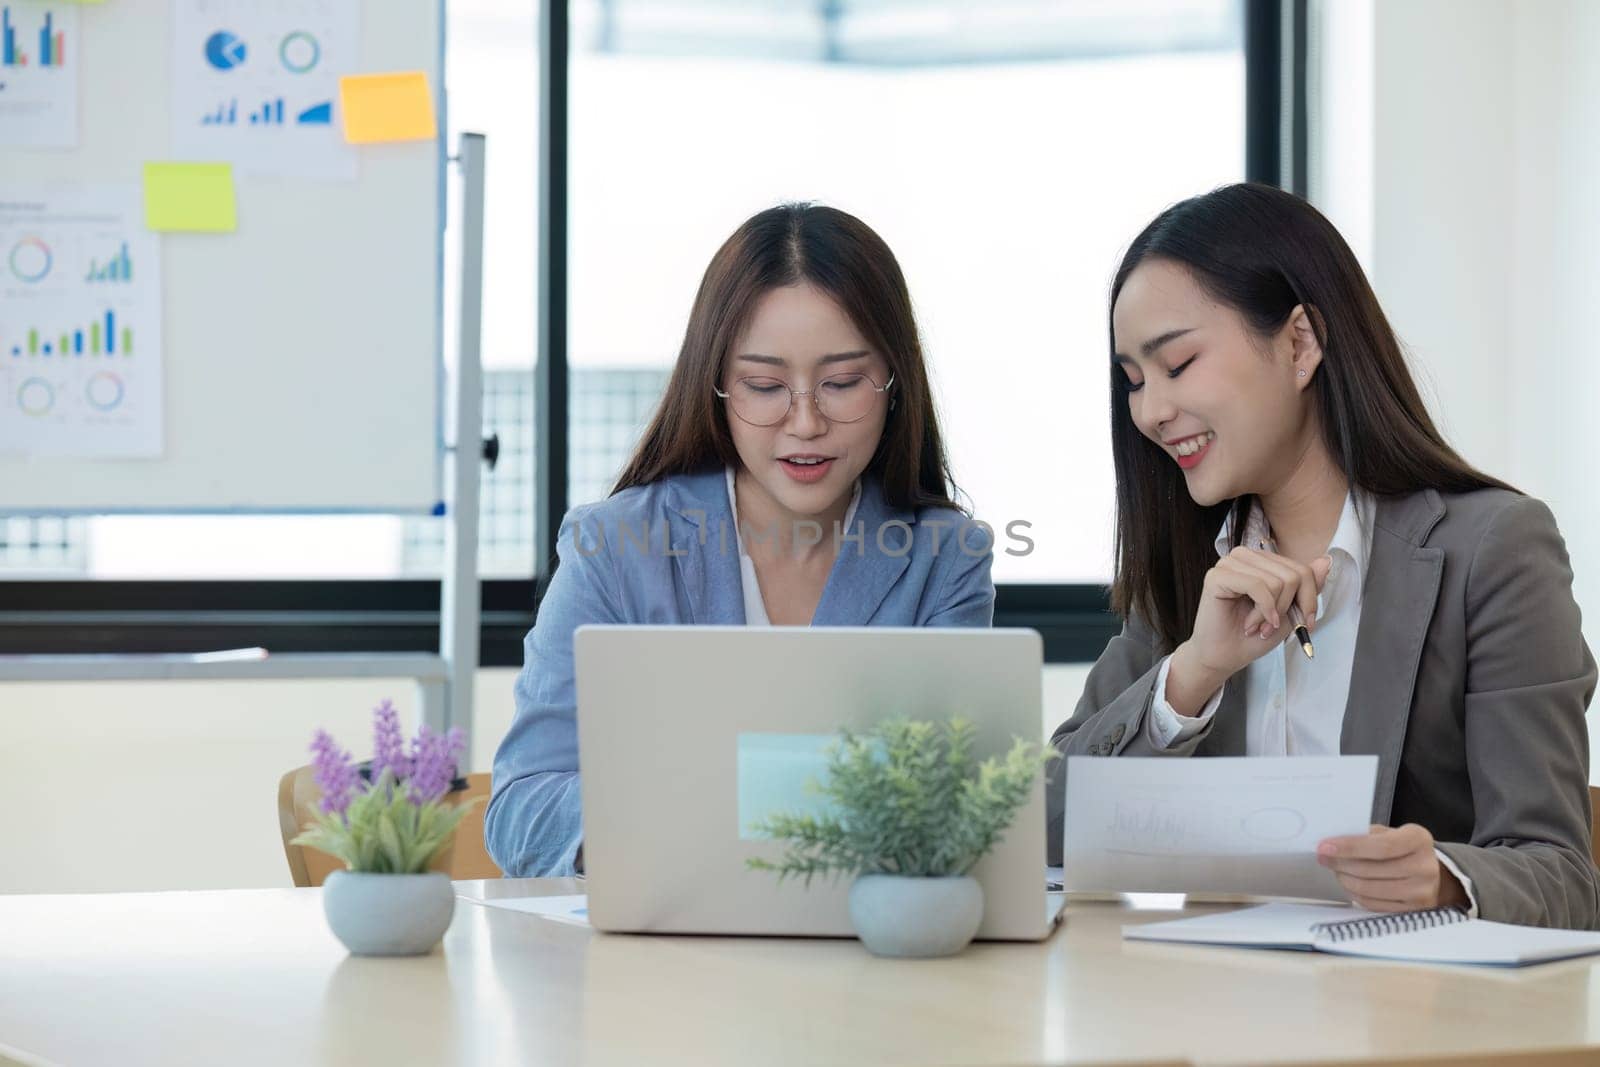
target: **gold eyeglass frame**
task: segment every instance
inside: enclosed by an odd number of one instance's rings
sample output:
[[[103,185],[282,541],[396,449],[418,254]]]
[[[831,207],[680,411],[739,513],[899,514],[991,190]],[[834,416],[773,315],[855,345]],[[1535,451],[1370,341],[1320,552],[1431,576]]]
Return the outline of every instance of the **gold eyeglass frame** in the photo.
[[[819,417],[830,423],[852,424],[867,418],[869,411],[855,419],[844,420],[832,418],[823,412],[815,388],[808,390],[789,389],[789,404],[781,416],[769,423],[753,422],[739,413],[735,406],[730,403],[729,407],[740,420],[759,428],[767,428],[778,425],[785,421],[793,411],[797,398],[810,395],[814,407]],[[850,372],[845,374],[831,375],[816,382],[818,387],[832,378],[853,377],[863,377],[878,395],[888,393],[895,383],[896,376],[892,374],[887,382],[880,387],[866,374],[859,372]],[[713,386],[714,393],[720,398],[731,401],[731,394]]]

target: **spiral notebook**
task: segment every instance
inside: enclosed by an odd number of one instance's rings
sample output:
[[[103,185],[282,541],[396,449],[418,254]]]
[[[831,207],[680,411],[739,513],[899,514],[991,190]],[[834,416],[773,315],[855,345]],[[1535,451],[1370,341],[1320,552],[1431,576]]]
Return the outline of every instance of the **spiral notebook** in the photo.
[[[1464,912],[1449,907],[1385,915],[1348,907],[1274,903],[1226,913],[1123,927],[1124,939],[1241,947],[1287,949],[1416,962],[1516,966],[1600,954],[1600,932],[1529,927],[1468,918]]]

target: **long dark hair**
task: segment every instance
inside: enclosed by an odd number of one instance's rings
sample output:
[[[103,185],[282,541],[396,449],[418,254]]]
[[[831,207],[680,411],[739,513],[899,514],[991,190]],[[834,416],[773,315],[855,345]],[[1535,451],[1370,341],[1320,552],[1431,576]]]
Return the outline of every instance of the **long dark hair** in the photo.
[[[1327,451],[1351,485],[1376,496],[1406,494],[1429,488],[1448,493],[1509,486],[1472,468],[1443,439],[1426,411],[1398,340],[1353,253],[1332,224],[1305,200],[1268,185],[1240,182],[1181,202],[1160,213],[1134,240],[1115,275],[1110,298],[1112,310],[1128,277],[1141,263],[1158,257],[1184,266],[1207,296],[1238,311],[1251,329],[1264,339],[1282,329],[1296,305],[1304,305],[1324,354],[1311,388]],[[1133,424],[1119,370],[1112,368],[1110,390],[1112,444],[1117,490],[1116,571],[1111,600],[1118,615],[1141,614],[1169,650],[1192,633],[1205,574],[1215,562],[1215,533],[1232,509],[1234,531],[1241,531],[1254,499],[1248,496],[1203,507],[1192,500],[1174,463]]]
[[[894,404],[868,470],[878,477],[889,505],[912,509],[931,506],[954,507],[955,492],[936,415],[909,293],[898,263],[886,243],[862,221],[841,210],[805,203],[788,203],[760,212],[743,223],[715,253],[697,292],[680,352],[662,401],[612,493],[677,474],[739,464],[724,405],[714,394],[728,351],[745,329],[757,300],[773,289],[807,282],[828,295],[843,309],[867,343],[884,357],[894,377]]]

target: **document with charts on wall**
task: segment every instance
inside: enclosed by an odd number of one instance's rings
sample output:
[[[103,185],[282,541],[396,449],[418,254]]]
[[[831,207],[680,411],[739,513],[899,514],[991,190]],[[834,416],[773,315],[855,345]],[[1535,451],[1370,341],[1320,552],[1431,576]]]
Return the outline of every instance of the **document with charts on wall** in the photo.
[[[0,391],[0,453],[37,457],[60,456],[130,459],[159,457],[163,450],[162,288],[159,238],[144,227],[140,189],[132,185],[0,188]]]
[[[1335,756],[1331,757],[1135,758],[1070,757],[1066,765],[1063,885],[1068,892],[1172,892],[1347,900],[1333,873],[1316,863],[1315,848],[1323,838],[1368,832],[1377,770],[1376,756]]]
[[[356,180],[358,157],[340,131],[338,77],[358,70],[361,4],[336,0],[174,0],[171,114],[173,156],[178,159],[231,162],[241,176],[280,176],[343,181]]]
[[[0,3],[0,147],[74,148],[78,142],[78,103],[80,70],[82,59],[79,11],[72,3],[30,3]]]

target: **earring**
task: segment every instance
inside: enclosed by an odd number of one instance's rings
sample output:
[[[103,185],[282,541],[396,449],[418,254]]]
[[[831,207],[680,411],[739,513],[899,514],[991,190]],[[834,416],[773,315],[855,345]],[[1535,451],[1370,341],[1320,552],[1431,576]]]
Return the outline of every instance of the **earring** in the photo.
[[[1306,377],[1307,373],[1306,369],[1301,369],[1297,372],[1299,377]]]

